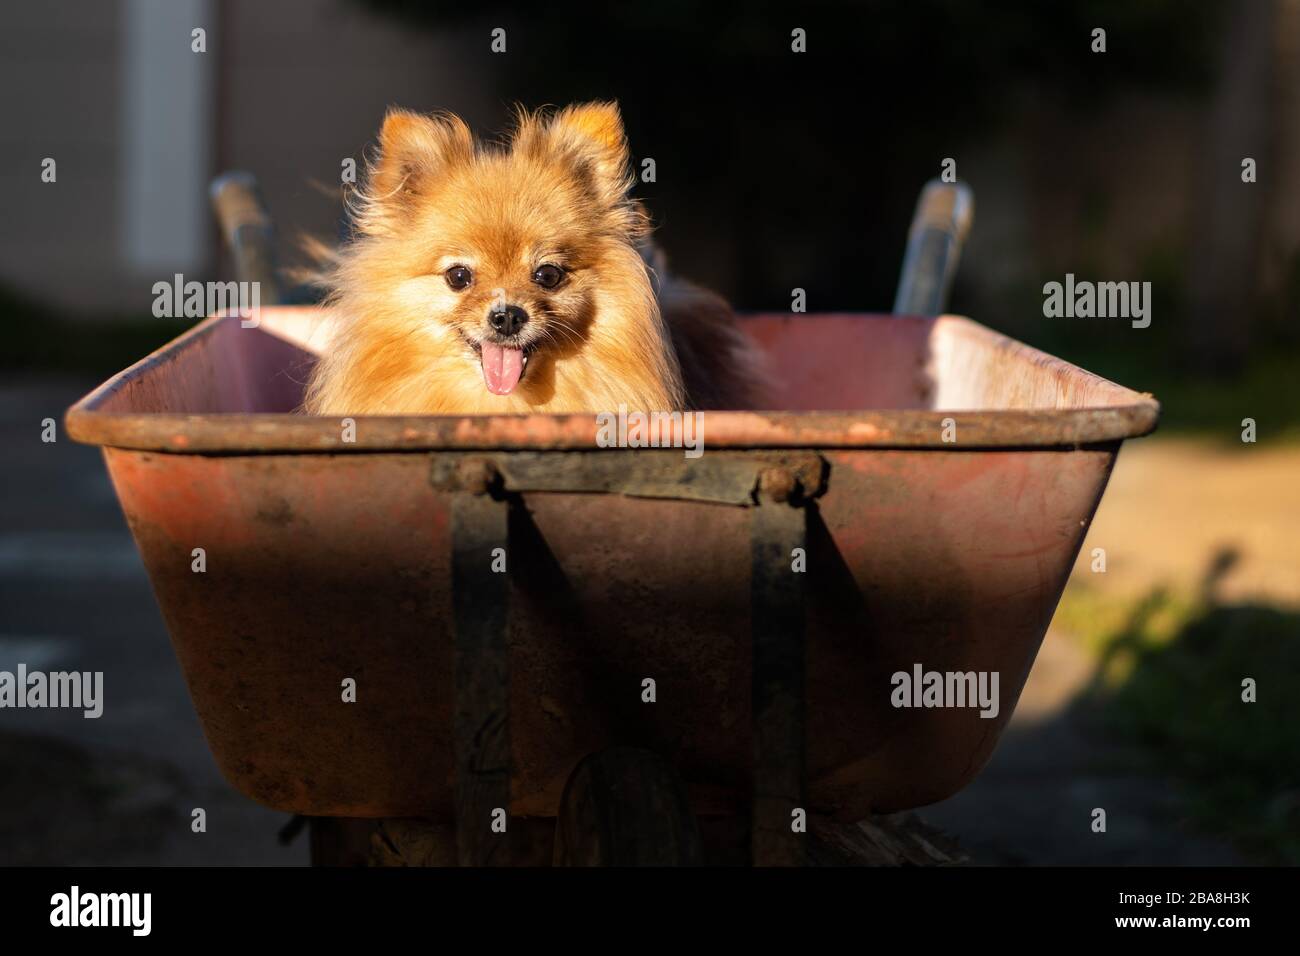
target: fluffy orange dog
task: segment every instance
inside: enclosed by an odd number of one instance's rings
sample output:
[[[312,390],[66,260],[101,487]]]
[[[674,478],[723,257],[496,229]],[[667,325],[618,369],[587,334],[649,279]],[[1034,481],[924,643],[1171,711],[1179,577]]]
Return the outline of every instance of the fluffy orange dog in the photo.
[[[758,398],[759,358],[721,298],[649,268],[648,217],[628,193],[633,181],[621,116],[612,102],[572,106],[553,114],[522,114],[507,146],[477,143],[458,117],[391,110],[383,123],[379,150],[355,206],[356,239],[333,256],[328,304],[340,322],[333,344],[313,371],[303,408],[311,414],[472,414],[617,410],[620,405],[645,412],[691,408],[750,408]]]

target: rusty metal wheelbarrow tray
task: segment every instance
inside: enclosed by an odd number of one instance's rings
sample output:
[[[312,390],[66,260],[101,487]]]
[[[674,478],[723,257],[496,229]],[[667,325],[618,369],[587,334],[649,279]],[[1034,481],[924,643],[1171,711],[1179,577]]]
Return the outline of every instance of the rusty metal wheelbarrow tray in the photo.
[[[979,772],[1011,714],[1123,441],[1156,427],[1157,402],[958,317],[914,318],[862,315],[752,315],[744,326],[767,352],[780,385],[771,412],[705,412],[703,456],[688,460],[680,448],[599,448],[594,415],[358,418],[349,443],[338,420],[293,414],[315,352],[330,330],[313,307],[265,308],[259,328],[242,328],[237,317],[213,317],[94,391],[67,413],[71,437],[103,447],[111,477],[149,574],[217,764],[237,790],[275,809],[316,816],[455,817],[457,676],[453,540],[466,475],[486,468],[497,485],[510,572],[500,583],[507,671],[510,813],[554,817],[568,773],[584,755],[616,743],[644,746],[669,756],[687,783],[697,813],[733,813],[749,801],[764,710],[753,667],[794,682],[799,708],[771,726],[794,740],[810,807],[845,820],[935,802],[956,792]],[[891,674],[924,670],[999,672],[1001,706],[992,720],[969,708],[905,709],[891,706]],[[803,629],[802,659],[785,675],[780,656],[756,665],[761,633],[784,624]],[[779,494],[764,500],[764,474],[792,477],[802,506],[791,523]],[[791,575],[789,552],[803,546],[808,571]],[[356,702],[342,700],[345,680],[356,681]],[[644,701],[645,679],[655,681],[655,702]],[[207,570],[192,570],[201,547]]]

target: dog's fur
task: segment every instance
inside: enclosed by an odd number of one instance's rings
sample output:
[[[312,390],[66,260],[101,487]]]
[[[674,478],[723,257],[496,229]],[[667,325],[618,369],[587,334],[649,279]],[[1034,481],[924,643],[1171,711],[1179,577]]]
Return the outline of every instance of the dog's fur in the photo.
[[[720,297],[665,275],[658,252],[648,244],[649,222],[642,205],[628,196],[633,180],[622,121],[615,103],[590,103],[551,113],[520,113],[514,133],[504,145],[477,144],[458,116],[390,110],[384,121],[377,155],[354,205],[355,239],[336,252],[325,278],[338,330],[309,381],[303,410],[313,414],[433,414],[554,413],[627,409],[645,412],[686,408],[748,408],[761,401],[762,361]],[[483,366],[489,355],[527,356],[522,375],[506,395],[492,392]],[[521,308],[529,317],[521,330],[494,329],[489,316],[506,306]],[[534,280],[542,264],[558,266],[564,278],[551,290]],[[446,273],[458,265],[472,270],[472,282],[458,292]]]

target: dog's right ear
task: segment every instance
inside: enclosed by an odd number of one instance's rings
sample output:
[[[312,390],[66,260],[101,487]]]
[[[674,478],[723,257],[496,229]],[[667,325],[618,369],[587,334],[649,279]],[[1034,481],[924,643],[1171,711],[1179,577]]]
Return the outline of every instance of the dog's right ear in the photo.
[[[368,184],[365,193],[370,218],[391,216],[401,212],[439,173],[455,163],[471,159],[474,147],[470,130],[460,118],[451,113],[419,114],[399,108],[389,108],[380,133],[378,155],[371,161]]]

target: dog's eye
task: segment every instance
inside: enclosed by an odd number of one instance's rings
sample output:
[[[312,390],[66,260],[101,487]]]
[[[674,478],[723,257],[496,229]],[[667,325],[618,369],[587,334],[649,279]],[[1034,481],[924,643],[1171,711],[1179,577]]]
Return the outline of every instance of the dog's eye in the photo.
[[[470,269],[466,267],[457,265],[450,268],[444,273],[448,285],[454,290],[459,291],[464,289],[470,285],[473,279],[473,275]]]
[[[564,277],[564,273],[559,267],[549,264],[540,265],[534,272],[532,278],[535,283],[546,289],[554,289]]]

